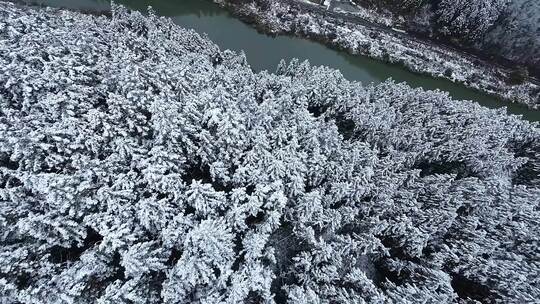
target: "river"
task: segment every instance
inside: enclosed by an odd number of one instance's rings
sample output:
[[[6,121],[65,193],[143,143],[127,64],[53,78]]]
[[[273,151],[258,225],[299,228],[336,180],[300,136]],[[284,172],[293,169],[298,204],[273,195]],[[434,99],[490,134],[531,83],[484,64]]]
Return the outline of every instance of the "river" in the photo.
[[[150,4],[158,14],[172,18],[175,23],[187,28],[192,28],[200,33],[204,33],[223,49],[229,49],[237,51],[243,50],[252,68],[257,71],[265,70],[274,71],[281,59],[289,60],[295,58],[302,60],[308,60],[313,65],[323,65],[338,69],[349,80],[360,81],[365,84],[370,83],[379,83],[389,78],[393,79],[398,82],[405,82],[413,87],[420,87],[431,90],[436,89],[448,92],[455,99],[461,99],[472,100],[484,106],[491,108],[506,107],[509,113],[522,115],[524,119],[531,121],[540,121],[540,111],[531,110],[522,105],[509,103],[443,79],[439,79],[413,73],[400,66],[382,62],[361,56],[353,56],[341,51],[331,49],[319,43],[299,38],[286,36],[272,37],[259,33],[253,28],[232,17],[228,12],[209,0],[116,0],[115,2],[137,10],[145,11]],[[86,11],[103,11],[109,9],[109,0],[22,0],[26,2]]]

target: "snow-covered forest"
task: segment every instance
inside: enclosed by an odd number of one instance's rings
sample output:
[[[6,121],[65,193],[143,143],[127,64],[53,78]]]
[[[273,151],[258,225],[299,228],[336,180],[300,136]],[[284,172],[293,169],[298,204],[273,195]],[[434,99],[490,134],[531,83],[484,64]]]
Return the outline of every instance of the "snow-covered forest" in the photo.
[[[0,2],[0,303],[394,303],[537,303],[540,295],[540,127],[500,110],[489,110],[471,102],[451,100],[445,93],[415,89],[390,81],[373,87],[345,80],[338,71],[294,61],[280,64],[274,73],[253,73],[244,55],[220,50],[213,42],[152,13],[147,18],[114,5],[111,18],[47,9],[36,9]]]

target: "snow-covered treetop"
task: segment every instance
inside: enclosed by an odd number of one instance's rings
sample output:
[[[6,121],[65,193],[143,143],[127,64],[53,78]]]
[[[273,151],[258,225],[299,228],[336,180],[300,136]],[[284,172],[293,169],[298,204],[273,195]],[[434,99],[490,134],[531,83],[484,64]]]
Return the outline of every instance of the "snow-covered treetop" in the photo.
[[[55,10],[38,10],[0,2],[0,303],[428,303],[441,302],[532,303],[540,297],[538,277],[540,253],[540,136],[537,125],[464,101],[453,101],[444,93],[423,91],[389,81],[375,87],[346,81],[337,71],[294,61],[280,64],[276,73],[253,73],[242,54],[219,50],[211,41],[152,14],[146,17],[114,5],[111,19]]]

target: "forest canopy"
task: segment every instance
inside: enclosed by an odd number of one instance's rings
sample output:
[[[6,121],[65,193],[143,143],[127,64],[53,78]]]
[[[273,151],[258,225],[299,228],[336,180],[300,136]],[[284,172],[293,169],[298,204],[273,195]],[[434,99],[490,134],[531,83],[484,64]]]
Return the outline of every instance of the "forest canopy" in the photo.
[[[415,89],[390,81],[375,86],[347,81],[338,71],[295,61],[280,64],[274,73],[252,71],[244,54],[221,50],[206,38],[151,13],[146,17],[113,4],[112,19],[58,10],[38,10],[0,2],[0,303],[490,303],[534,303],[540,296],[540,135],[538,125],[467,101],[454,101],[443,92]]]

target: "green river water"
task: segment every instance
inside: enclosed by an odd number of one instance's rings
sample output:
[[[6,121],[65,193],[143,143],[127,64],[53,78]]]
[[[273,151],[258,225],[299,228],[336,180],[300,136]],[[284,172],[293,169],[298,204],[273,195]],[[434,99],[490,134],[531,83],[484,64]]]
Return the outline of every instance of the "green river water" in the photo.
[[[256,71],[265,70],[274,71],[281,59],[289,60],[295,58],[302,60],[308,60],[313,65],[323,65],[338,69],[347,79],[359,81],[366,83],[378,83],[390,78],[398,82],[405,82],[414,87],[422,87],[426,89],[437,89],[448,92],[453,98],[472,100],[490,108],[506,107],[509,113],[522,115],[524,119],[531,121],[540,121],[540,111],[534,111],[520,105],[504,102],[493,97],[467,88],[449,81],[416,74],[408,71],[402,67],[385,63],[365,57],[352,55],[331,49],[321,44],[300,38],[283,36],[272,37],[259,33],[253,28],[234,18],[225,10],[208,0],[116,0],[115,2],[137,10],[146,11],[148,6],[152,6],[159,15],[169,16],[178,24],[186,28],[192,28],[200,33],[204,33],[223,49],[229,49],[237,51],[244,50],[251,67]],[[26,2],[86,11],[104,11],[109,9],[110,0],[23,0]]]

